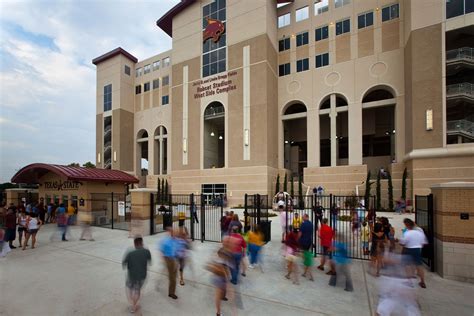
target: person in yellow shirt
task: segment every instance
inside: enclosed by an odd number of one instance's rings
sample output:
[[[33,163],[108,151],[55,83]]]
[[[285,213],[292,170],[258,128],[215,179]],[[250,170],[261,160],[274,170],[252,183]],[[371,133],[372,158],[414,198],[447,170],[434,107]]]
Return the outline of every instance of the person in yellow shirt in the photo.
[[[366,221],[364,221],[362,225],[361,235],[360,236],[364,255],[368,255],[369,253],[369,245],[370,231],[369,226],[368,226]]]
[[[264,245],[264,237],[261,231],[260,230],[259,226],[255,226],[248,234],[248,248],[250,255],[250,263],[249,268],[253,269],[255,266],[259,261],[259,254],[263,245]],[[260,268],[262,268],[261,263],[260,264]]]
[[[72,203],[72,201],[67,208],[68,224],[69,225],[74,225],[75,223],[75,216],[76,210]]]
[[[297,230],[298,231],[299,231],[301,226],[302,222],[301,218],[298,213],[295,213],[293,219],[292,223],[293,229]]]

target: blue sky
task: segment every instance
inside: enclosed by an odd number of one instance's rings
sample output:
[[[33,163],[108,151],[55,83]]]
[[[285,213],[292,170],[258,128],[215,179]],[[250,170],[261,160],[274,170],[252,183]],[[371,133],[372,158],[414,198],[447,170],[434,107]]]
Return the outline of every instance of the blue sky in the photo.
[[[95,112],[96,74],[92,59],[119,46],[125,49],[141,60],[171,48],[171,39],[155,25],[156,20],[180,0],[167,0],[142,1],[138,0],[87,0],[77,1],[55,0],[1,0],[0,5],[0,183],[9,181],[16,171],[29,163],[38,162],[65,164],[77,162],[95,161]]]

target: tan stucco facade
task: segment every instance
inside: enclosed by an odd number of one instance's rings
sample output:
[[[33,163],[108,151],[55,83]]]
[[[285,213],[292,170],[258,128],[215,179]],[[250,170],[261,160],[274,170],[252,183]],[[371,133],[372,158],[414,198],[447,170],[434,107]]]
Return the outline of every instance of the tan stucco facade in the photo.
[[[301,170],[305,187],[323,186],[327,193],[348,194],[355,192],[358,185],[362,195],[367,172],[383,167],[392,172],[395,199],[400,196],[403,170],[408,169],[408,196],[428,193],[431,184],[452,181],[474,181],[474,143],[448,145],[446,139],[446,62],[445,43],[446,31],[467,26],[473,23],[473,13],[449,19],[445,18],[445,5],[444,1],[386,0],[352,0],[349,4],[336,8],[334,0],[329,0],[327,11],[316,14],[314,0],[297,0],[280,8],[272,1],[262,0],[248,1],[226,0],[226,71],[210,76],[202,77],[203,42],[202,8],[213,1],[199,0],[172,18],[172,49],[135,63],[121,53],[97,64],[97,123],[96,146],[99,167],[103,166],[104,136],[104,118],[112,115],[112,168],[132,172],[138,177],[142,176],[141,166],[142,144],[147,143],[148,161],[147,175],[141,185],[156,189],[158,179],[167,179],[174,194],[200,193],[202,184],[227,184],[227,199],[231,205],[242,204],[244,193],[273,194],[277,174],[291,173],[287,159],[298,153],[286,146],[285,131],[298,128],[301,119],[305,120],[306,130],[292,135],[305,141],[306,158],[303,162]],[[203,115],[209,104],[218,101],[224,108],[224,168],[205,169],[208,152],[204,145],[208,132]],[[371,156],[366,154],[365,141],[367,135],[382,135],[385,130],[391,134],[391,155]],[[235,90],[196,97],[198,87],[206,85],[206,80],[218,83],[229,79]],[[373,111],[386,107],[393,109],[393,127],[380,127],[382,119],[376,119]],[[103,112],[103,87],[112,83],[112,111]],[[388,91],[393,97],[379,101],[363,101],[368,94],[377,89]],[[399,16],[382,22],[384,7],[399,3]],[[164,169],[162,139],[156,134],[160,125],[167,129],[166,156],[166,174]],[[358,28],[358,15],[373,12],[373,25]],[[305,105],[306,113],[290,117],[284,112],[296,103]],[[336,35],[337,22],[350,18],[350,32]],[[316,56],[329,53],[329,65],[316,68]],[[315,29],[328,26],[328,37],[316,42]],[[295,11],[308,5],[308,18],[297,22]],[[297,35],[308,31],[309,43],[296,47]],[[278,27],[278,17],[290,12],[290,25]],[[309,70],[297,72],[297,62],[308,58]],[[347,141],[347,156],[339,158],[341,138]],[[279,52],[279,40],[290,38],[290,48]],[[290,62],[290,73],[279,77],[279,66]],[[426,129],[426,110],[432,110],[432,129]],[[169,104],[162,104],[164,95],[169,97]],[[130,76],[124,73],[125,64],[130,68]],[[330,143],[330,153],[321,150]],[[153,80],[159,80],[159,87],[154,88]],[[347,104],[338,106],[339,97]],[[145,130],[148,138],[139,140]],[[168,78],[169,84],[163,85],[163,78]],[[326,101],[330,106],[322,108]],[[151,70],[145,73],[147,65]]]

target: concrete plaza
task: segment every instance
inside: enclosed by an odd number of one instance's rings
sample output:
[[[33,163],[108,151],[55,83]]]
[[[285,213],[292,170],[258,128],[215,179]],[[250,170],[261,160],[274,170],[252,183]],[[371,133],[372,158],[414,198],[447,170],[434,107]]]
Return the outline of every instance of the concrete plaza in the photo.
[[[70,242],[50,241],[50,237],[56,226],[49,224],[39,231],[37,248],[23,251],[16,249],[0,260],[0,315],[128,315],[124,288],[125,272],[120,264],[125,250],[133,244],[126,231],[94,228],[95,242],[79,241],[80,227],[72,227]],[[236,290],[242,304],[236,310],[239,315],[373,315],[378,302],[377,279],[367,273],[369,262],[354,260],[351,268],[355,291],[351,293],[345,292],[342,287],[328,287],[329,276],[320,271],[315,272],[315,282],[300,278],[300,285],[294,285],[284,278],[284,260],[281,254],[280,231],[277,218],[273,218],[272,241],[264,247],[264,274],[259,269],[249,270]],[[147,315],[215,315],[214,302],[214,290],[210,281],[210,274],[203,267],[219,247],[218,243],[202,243],[197,241],[193,243],[192,261],[185,273],[186,285],[177,287],[178,301],[167,298],[167,279],[163,263],[156,249],[156,244],[164,235],[145,236],[145,246],[152,251],[153,263],[149,270],[148,282],[143,288],[140,314]],[[426,280],[428,289],[417,289],[417,300],[423,315],[474,315],[473,284],[444,280],[436,274],[428,273]],[[403,217],[390,214],[393,224],[398,227]],[[231,304],[224,302],[224,315],[231,315]]]

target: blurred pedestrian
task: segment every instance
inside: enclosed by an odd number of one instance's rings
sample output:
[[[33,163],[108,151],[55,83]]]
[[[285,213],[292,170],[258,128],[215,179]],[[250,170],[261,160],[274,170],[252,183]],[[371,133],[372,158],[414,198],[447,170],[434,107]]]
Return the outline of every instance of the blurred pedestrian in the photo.
[[[404,235],[399,242],[403,247],[404,262],[407,267],[407,273],[409,277],[413,276],[412,267],[414,266],[420,279],[419,286],[423,288],[427,288],[426,287],[424,276],[424,270],[422,266],[422,250],[423,246],[427,244],[427,239],[422,229],[415,226],[415,223],[411,219],[405,218],[403,222],[407,230]]]
[[[301,218],[297,212],[295,212],[293,216],[292,225],[293,229],[297,229],[295,230],[299,231],[301,226],[302,222]]]
[[[319,232],[320,241],[323,253],[320,264],[318,267],[319,270],[324,271],[324,267],[327,259],[330,267],[330,271],[326,274],[331,275],[336,273],[334,265],[330,258],[332,245],[333,245],[334,231],[329,225],[327,225],[328,221],[327,218],[324,218]]]
[[[229,213],[230,212],[226,211],[225,212],[221,219],[220,218],[221,234],[221,239],[223,239],[228,233],[229,228],[229,224],[231,220],[229,218]]]
[[[24,209],[23,209],[18,216],[17,225],[18,223],[18,232],[19,246],[22,247],[23,243],[22,244],[23,236],[26,236],[27,224],[27,220],[28,218]]]
[[[369,255],[369,247],[370,233],[370,229],[366,221],[365,220],[362,224],[361,235],[360,235],[362,246],[363,254],[365,255]]]
[[[184,269],[188,259],[188,253],[191,247],[191,244],[189,240],[189,236],[186,227],[181,227],[177,235],[177,245],[178,245],[176,253],[177,257],[177,262],[179,267],[179,271],[180,285],[183,286],[185,285],[184,278],[183,273],[184,275]]]
[[[8,242],[4,241],[5,237],[5,230],[2,228],[0,228],[0,258],[5,257],[11,250],[9,246]]]
[[[248,268],[253,269],[258,263],[262,269],[262,266],[259,259],[259,255],[262,248],[264,244],[264,238],[259,225],[256,225],[248,234],[248,247],[250,255],[250,264]]]
[[[288,230],[288,222],[290,222],[288,216],[289,215],[285,207],[285,202],[284,200],[280,200],[279,202],[278,200],[278,207],[280,222],[282,233],[281,242],[284,243],[286,239],[286,237],[285,237]]]
[[[330,211],[330,224],[334,231],[337,231],[337,220],[339,215],[340,209],[339,205],[335,203],[332,204]]]
[[[241,261],[245,253],[247,245],[245,241],[242,236],[238,233],[239,227],[237,226],[232,226],[232,233],[230,234],[229,239],[232,255],[234,261],[233,263],[233,267],[231,270],[231,281],[235,286],[238,282],[238,278]]]
[[[64,241],[68,241],[66,238],[67,231],[68,225],[68,217],[66,213],[66,209],[63,203],[61,203],[56,212],[57,222],[58,229],[61,235],[61,240]]]
[[[134,249],[126,252],[122,261],[122,265],[124,269],[127,269],[126,290],[127,297],[131,305],[129,308],[130,313],[135,313],[139,308],[139,301],[142,287],[147,277],[147,265],[151,265],[151,254],[149,250],[143,247],[143,239],[137,236],[134,240]]]
[[[53,205],[52,203],[48,203],[47,206],[47,212],[46,221],[44,222],[48,223],[52,221],[52,211]]]
[[[74,203],[72,200],[67,208],[67,224],[68,226],[76,224],[75,223],[75,216],[76,210],[73,204]]]
[[[335,262],[336,266],[336,273],[331,275],[329,283],[330,286],[336,286],[337,282],[337,277],[343,275],[345,278],[345,286],[344,290],[351,292],[353,291],[353,287],[351,275],[350,270],[350,265],[351,261],[348,255],[347,245],[342,242],[335,242],[334,245],[333,261]]]
[[[177,299],[176,290],[177,268],[177,252],[179,245],[176,239],[175,234],[172,228],[168,226],[167,231],[167,235],[163,238],[159,244],[159,249],[164,259],[168,274],[169,285],[168,290],[168,296],[173,299]]]
[[[298,251],[299,247],[298,242],[298,233],[296,229],[292,229],[291,231],[286,234],[286,249],[285,258],[287,262],[287,274],[284,276],[288,279],[292,279],[293,275],[293,284],[299,284],[298,277],[298,269],[296,261],[297,261]]]
[[[92,222],[92,215],[90,211],[80,211],[78,214],[78,219],[81,226],[81,233],[80,240],[85,240],[94,241],[92,234],[92,230],[91,226]]]
[[[309,277],[309,281],[314,281],[311,269],[313,265],[314,261],[313,254],[311,250],[312,246],[313,230],[313,223],[309,219],[309,215],[304,213],[303,217],[303,221],[300,228],[299,241],[299,245],[303,251],[303,255],[304,273],[301,275],[304,277]]]
[[[240,235],[242,232],[242,230],[243,226],[239,219],[239,218],[238,214],[233,214],[232,219],[229,224],[229,232],[227,233],[231,234],[233,232],[233,228],[236,227],[237,227],[237,231]],[[255,217],[255,214],[254,215]]]
[[[7,210],[7,213],[5,217],[5,232],[3,240],[9,243],[10,250],[11,249],[16,249],[16,248],[13,244],[13,242],[16,238],[16,221],[17,223],[16,214],[16,209],[13,204],[12,202]]]
[[[26,223],[26,227],[27,227],[25,239],[22,250],[25,250],[29,240],[29,239],[31,235],[32,240],[32,244],[31,248],[33,249],[35,248],[36,240],[36,236],[39,230],[43,223],[38,217],[38,214],[34,213],[32,213],[28,218]]]
[[[371,247],[370,254],[372,263],[376,271],[375,275],[376,277],[380,276],[380,271],[382,264],[385,247],[384,243],[385,241],[385,236],[383,230],[383,226],[380,221],[376,221],[372,230],[370,239],[371,243]]]

